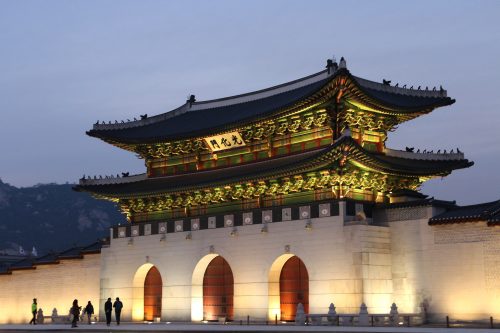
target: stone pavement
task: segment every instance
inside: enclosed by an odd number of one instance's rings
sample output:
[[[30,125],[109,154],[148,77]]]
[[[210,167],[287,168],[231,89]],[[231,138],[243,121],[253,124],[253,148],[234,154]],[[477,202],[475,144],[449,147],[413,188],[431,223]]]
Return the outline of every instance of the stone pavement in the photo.
[[[330,332],[341,333],[356,332],[361,333],[365,332],[370,333],[397,333],[401,332],[416,333],[476,333],[480,332],[491,333],[500,333],[500,329],[457,328],[410,327],[354,327],[318,326],[268,325],[244,325],[196,324],[188,323],[184,324],[172,323],[173,324],[159,323],[148,324],[140,323],[125,323],[119,326],[113,325],[109,327],[102,323],[98,323],[93,325],[80,324],[78,328],[71,328],[67,325],[58,324],[56,325],[49,324],[32,326],[28,325],[0,325],[0,332],[17,332],[15,333],[42,331],[59,332],[71,332],[76,331],[96,333],[101,332],[139,332],[143,331],[160,332],[171,332],[194,333],[206,331],[209,332],[224,332],[228,333],[237,332],[247,333],[254,332],[258,333],[263,332],[299,333],[312,332]]]

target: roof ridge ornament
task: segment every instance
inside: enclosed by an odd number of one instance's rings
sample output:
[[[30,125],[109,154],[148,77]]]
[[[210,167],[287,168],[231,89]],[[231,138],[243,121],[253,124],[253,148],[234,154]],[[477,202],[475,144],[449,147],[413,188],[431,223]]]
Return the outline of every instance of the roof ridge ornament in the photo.
[[[332,56],[332,59],[327,59],[327,63],[326,67],[329,75],[332,74],[337,71],[338,67],[339,67],[336,60],[335,56]]]
[[[189,95],[187,100],[186,102],[189,106],[189,107],[193,106],[191,105],[196,102],[196,99],[194,94],[190,94],[192,95]]]
[[[344,57],[341,57],[339,65],[339,69],[346,69],[347,67],[346,61]]]

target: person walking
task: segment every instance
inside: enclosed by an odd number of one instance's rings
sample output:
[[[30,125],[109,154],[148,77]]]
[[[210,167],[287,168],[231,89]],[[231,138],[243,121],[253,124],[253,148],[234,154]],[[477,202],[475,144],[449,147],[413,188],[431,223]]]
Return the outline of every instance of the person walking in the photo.
[[[79,319],[81,308],[78,304],[78,300],[76,298],[73,302],[73,304],[70,310],[70,312],[73,317],[72,322],[72,328],[77,327],[77,322]]]
[[[33,302],[31,308],[32,316],[33,316],[30,322],[29,321],[30,326],[31,324],[35,325],[37,324],[36,320],[37,310],[37,299],[35,298],[34,297]]]
[[[109,297],[105,303],[104,309],[105,307],[106,322],[107,326],[110,326],[111,320],[112,308],[112,304],[111,297],[110,299]]]
[[[91,317],[94,313],[94,308],[90,301],[88,301],[88,303],[85,308],[84,311],[84,313],[87,315],[88,321],[89,326],[91,323]]]
[[[120,321],[121,311],[123,307],[123,303],[120,301],[118,297],[117,297],[113,305],[113,306],[115,309],[115,316],[117,324],[118,325],[120,325]]]

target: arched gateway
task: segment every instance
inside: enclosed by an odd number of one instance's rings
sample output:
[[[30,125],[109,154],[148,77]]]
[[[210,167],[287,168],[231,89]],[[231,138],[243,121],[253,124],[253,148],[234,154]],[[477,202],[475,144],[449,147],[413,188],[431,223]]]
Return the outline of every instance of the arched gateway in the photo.
[[[281,320],[286,321],[294,321],[298,303],[303,303],[305,313],[309,313],[309,279],[307,270],[301,259],[296,256],[294,256],[286,261],[281,271],[280,278],[280,306]]]
[[[132,321],[154,320],[154,318],[161,317],[162,295],[163,284],[160,272],[152,263],[146,263],[138,268],[134,276],[132,294]]]
[[[157,268],[153,266],[148,272],[145,279],[144,286],[144,320],[148,321],[152,321],[156,318],[161,317],[162,295],[162,281],[161,276]]]
[[[232,271],[226,260],[223,257],[219,256],[213,259],[208,266],[205,272],[203,280],[203,312],[205,320],[217,320],[222,317],[232,321],[233,317],[233,304],[234,288]]]

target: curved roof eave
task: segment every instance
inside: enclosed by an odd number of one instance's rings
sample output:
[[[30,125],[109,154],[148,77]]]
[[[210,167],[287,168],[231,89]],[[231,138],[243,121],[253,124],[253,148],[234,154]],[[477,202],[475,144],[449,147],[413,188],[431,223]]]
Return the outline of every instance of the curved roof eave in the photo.
[[[204,136],[216,132],[224,131],[259,119],[265,118],[288,109],[293,109],[300,102],[314,97],[314,95],[326,88],[330,82],[342,76],[347,77],[357,91],[371,103],[397,114],[426,113],[437,107],[453,104],[454,100],[446,96],[446,91],[418,91],[388,86],[353,76],[347,69],[342,68],[331,74],[322,71],[306,77],[283,84],[254,92],[214,100],[188,103],[172,111],[148,118],[123,124],[95,124],[93,129],[86,132],[90,136],[96,137],[115,145],[120,143],[125,144],[157,143],[162,141],[186,139],[196,136]],[[218,122],[216,118],[227,118]]]
[[[343,147],[348,146],[354,149],[348,155],[361,164],[366,165],[376,171],[397,176],[413,176],[417,177],[443,175],[450,172],[454,169],[465,167],[461,165],[456,167],[436,161],[427,161],[423,167],[418,165],[412,169],[402,169],[396,165],[392,165],[389,161],[379,159],[376,155],[365,150],[350,137],[346,136],[341,138],[326,148],[310,151],[306,153],[283,157],[251,164],[220,169],[203,171],[166,177],[150,178],[142,181],[118,184],[82,185],[76,186],[75,190],[91,192],[101,197],[118,198],[136,197],[139,193],[143,196],[150,196],[183,192],[203,190],[208,184],[212,187],[232,185],[250,181],[260,181],[286,177],[299,173],[315,171],[319,171],[323,168],[333,165],[340,157],[335,154],[341,154]],[[188,178],[193,184],[185,184]],[[426,165],[436,166],[430,170]],[[466,160],[458,161],[473,164]],[[180,182],[184,186],[178,186]]]

